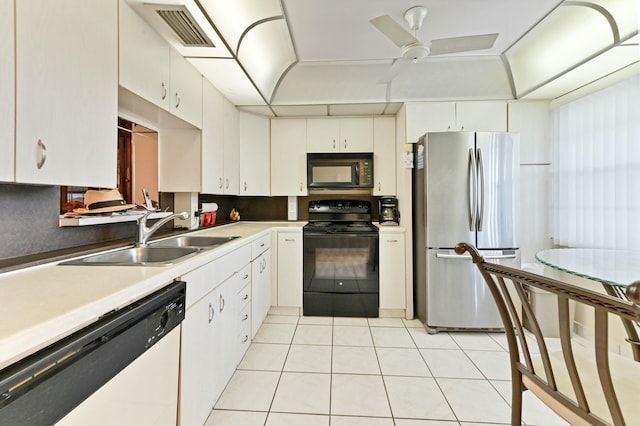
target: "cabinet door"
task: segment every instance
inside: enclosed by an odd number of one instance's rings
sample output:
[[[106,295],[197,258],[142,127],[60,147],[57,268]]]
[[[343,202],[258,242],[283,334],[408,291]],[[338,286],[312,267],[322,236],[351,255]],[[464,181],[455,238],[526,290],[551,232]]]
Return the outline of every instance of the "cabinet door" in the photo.
[[[141,18],[125,0],[119,0],[119,84],[123,87],[152,103],[159,106],[168,111],[170,107],[169,85],[170,81],[170,46],[164,39]]]
[[[387,232],[381,231],[379,236],[380,254],[380,263],[379,267],[380,275],[380,309],[405,309],[406,305],[405,290],[405,239],[404,234],[396,232]]]
[[[339,119],[340,127],[340,131],[339,150],[342,152],[373,152],[373,137],[374,131],[372,118],[348,118],[348,119]]]
[[[224,184],[224,158],[223,154],[224,150],[223,127],[223,108],[224,96],[207,80],[203,78],[203,120],[202,125],[201,168],[202,192],[209,194],[223,194]]]
[[[254,338],[266,316],[271,305],[271,281],[270,277],[271,271],[270,263],[271,261],[270,250],[268,250],[252,261],[252,301],[251,322],[252,320],[251,332],[252,338]]]
[[[27,183],[105,187],[116,186],[117,152],[117,141],[118,23],[118,4],[114,1],[89,2],[74,0],[49,1],[45,0],[15,2],[16,24],[16,73],[19,77],[16,84],[16,182]]]
[[[180,377],[180,424],[191,425],[204,424],[223,388],[222,384],[217,381],[217,369],[216,365],[222,362],[222,352],[218,347],[222,325],[218,306],[220,295],[218,289],[210,292],[187,310],[182,326],[181,362]],[[191,280],[187,285],[192,285]]]
[[[0,104],[0,181],[14,181],[14,158],[15,136],[14,128],[15,106],[14,99],[15,82],[14,65],[15,61],[14,44],[14,4],[13,0],[0,0],[0,59],[4,65],[0,67],[0,99],[4,100]]]
[[[270,145],[269,141],[270,135],[269,119],[244,112],[240,112],[239,118],[240,122],[240,195],[255,196],[270,196],[270,163],[268,160],[270,153]]]
[[[408,103],[406,107],[406,125],[407,143],[412,143],[417,141],[423,135],[428,132],[439,132],[451,130],[455,127],[455,103],[451,102],[419,102],[415,103]]]
[[[520,159],[522,164],[544,164],[550,162],[550,123],[549,102],[516,102],[508,104],[508,132],[516,132],[520,134],[520,151],[521,155]]]
[[[374,119],[374,143],[373,147],[374,157],[374,182],[373,195],[396,195],[396,155],[395,132],[395,117],[380,117]]]
[[[224,152],[223,151],[224,161],[224,194],[235,195],[239,194],[239,126],[239,111],[225,98],[223,102],[223,115],[224,119],[223,126]]]
[[[171,95],[170,112],[182,119],[195,126],[201,129],[202,123],[202,77],[198,70],[174,49],[171,49],[170,72],[170,91]]]
[[[278,258],[277,260],[278,270],[277,274],[278,278],[278,298],[277,302],[278,306],[295,307],[302,307],[303,265],[303,257],[302,230],[292,232],[278,232]]]
[[[454,130],[467,131],[507,131],[507,109],[506,102],[502,101],[492,101],[490,102],[462,102],[456,104],[456,126]]]
[[[271,196],[296,196],[307,195],[306,153],[307,119],[271,119]]]
[[[332,152],[338,152],[340,149],[340,120],[336,119],[308,119],[307,123],[306,146],[307,152],[313,153]]]

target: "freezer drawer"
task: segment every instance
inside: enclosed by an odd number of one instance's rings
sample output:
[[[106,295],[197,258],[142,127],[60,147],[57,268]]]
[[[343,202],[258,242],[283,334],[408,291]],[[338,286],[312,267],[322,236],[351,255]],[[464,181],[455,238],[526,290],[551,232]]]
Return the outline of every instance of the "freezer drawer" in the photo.
[[[427,250],[427,319],[426,324],[430,329],[501,329],[503,325],[490,292],[477,268],[471,261],[471,257],[458,255],[452,250]],[[518,250],[480,250],[481,255],[488,261],[515,267],[520,267],[520,254]]]

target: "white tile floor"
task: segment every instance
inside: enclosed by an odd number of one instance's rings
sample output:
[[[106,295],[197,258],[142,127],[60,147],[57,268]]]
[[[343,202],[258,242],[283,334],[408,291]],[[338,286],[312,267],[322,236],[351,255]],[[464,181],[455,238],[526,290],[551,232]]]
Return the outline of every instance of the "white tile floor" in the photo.
[[[504,335],[499,333],[441,333],[429,335],[420,322],[395,319],[300,317],[269,315],[208,419],[206,426],[282,426],[286,425],[321,426],[404,426],[505,425],[510,423],[510,373]],[[531,395],[524,393],[523,425],[567,425]]]

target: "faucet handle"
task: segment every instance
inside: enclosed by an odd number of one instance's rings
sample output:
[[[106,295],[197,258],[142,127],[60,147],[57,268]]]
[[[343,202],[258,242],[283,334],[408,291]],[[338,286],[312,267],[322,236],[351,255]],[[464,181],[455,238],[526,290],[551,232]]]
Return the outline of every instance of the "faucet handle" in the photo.
[[[140,225],[141,223],[144,224],[152,213],[154,213],[154,211],[147,211],[147,212],[140,216],[137,220],[137,221]]]

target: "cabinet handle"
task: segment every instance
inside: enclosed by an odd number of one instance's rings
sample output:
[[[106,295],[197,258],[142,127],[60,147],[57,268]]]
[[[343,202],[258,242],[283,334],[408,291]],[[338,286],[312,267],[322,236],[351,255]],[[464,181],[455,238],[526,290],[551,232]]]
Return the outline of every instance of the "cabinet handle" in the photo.
[[[219,303],[220,307],[220,312],[222,312],[223,311],[225,306],[225,301],[221,294],[220,297]]]
[[[263,243],[259,246],[262,247],[266,246],[265,245],[265,243]]]
[[[242,280],[244,280],[248,279],[249,275],[247,274],[244,275],[246,276],[243,276]]]
[[[464,126],[461,126],[461,131],[464,131]]]
[[[302,192],[302,182],[300,182],[299,187],[299,191]]]
[[[245,335],[242,341],[243,344],[247,342],[248,340],[248,335]]]
[[[223,187],[223,179],[221,176],[219,179],[219,189],[222,189]]]
[[[396,243],[399,241],[396,239],[389,239],[391,240],[387,240],[387,242],[392,243]]]
[[[451,130],[451,126],[449,126],[451,125],[447,126],[447,131]]]
[[[180,105],[181,99],[178,92],[177,91],[175,95],[176,99],[175,108],[178,108]]]
[[[243,298],[241,299],[244,301],[248,300],[249,296],[248,294],[245,294]]]
[[[208,322],[211,323],[213,319],[215,311],[213,308],[211,303],[209,303],[209,315]]]
[[[162,81],[161,88],[161,100],[164,100],[166,98],[167,92],[167,87],[165,83],[163,82]]]
[[[333,139],[332,148],[335,149],[336,147],[336,141],[337,140]]]
[[[285,238],[284,241],[287,242],[295,242],[295,239],[291,239]]]
[[[226,184],[225,189],[229,189],[229,180],[227,177],[225,180]]]
[[[244,190],[246,193],[247,189],[247,184],[245,180],[244,185]]]
[[[378,191],[382,190],[381,189],[381,182],[379,182],[378,185]]]
[[[46,145],[39,139],[37,142],[38,149],[39,147],[40,158],[37,162],[37,168],[40,169],[42,168],[46,161]]]
[[[344,143],[344,147],[346,150],[347,146],[347,141],[345,138]]]
[[[243,322],[247,320],[248,318],[248,314],[245,314],[245,315],[242,319]]]

